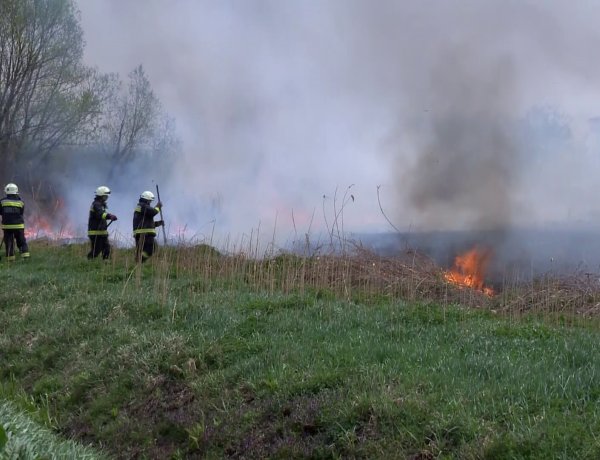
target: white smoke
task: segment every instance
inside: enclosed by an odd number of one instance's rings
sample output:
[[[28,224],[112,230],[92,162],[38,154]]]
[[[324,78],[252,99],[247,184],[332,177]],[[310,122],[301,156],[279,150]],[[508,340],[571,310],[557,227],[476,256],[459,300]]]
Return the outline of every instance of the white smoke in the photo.
[[[295,226],[299,234],[330,225],[336,188],[338,208],[349,184],[354,197],[344,210],[344,229],[357,232],[390,230],[377,205],[377,186],[381,184],[382,205],[401,228],[482,228],[554,223],[596,223],[600,217],[600,205],[594,198],[600,191],[598,149],[599,66],[597,62],[599,4],[552,1],[416,1],[318,0],[298,1],[254,0],[235,2],[218,0],[165,2],[158,0],[135,2],[108,0],[100,2],[80,1],[88,64],[125,75],[136,65],[142,63],[161,102],[176,119],[184,145],[184,158],[175,166],[176,174],[162,186],[166,212],[178,224],[205,235],[215,221],[218,232],[240,234],[260,224],[266,235],[276,226],[280,237],[288,238]],[[141,189],[124,192],[135,200]],[[560,123],[551,121],[558,114]]]

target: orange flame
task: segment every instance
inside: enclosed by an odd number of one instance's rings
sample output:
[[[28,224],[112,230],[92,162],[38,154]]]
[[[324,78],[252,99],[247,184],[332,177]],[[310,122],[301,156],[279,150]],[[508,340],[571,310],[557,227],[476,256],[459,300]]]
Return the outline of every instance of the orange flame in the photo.
[[[495,295],[493,288],[485,286],[485,275],[493,252],[489,249],[481,249],[476,247],[464,253],[456,256],[453,268],[445,272],[444,276],[447,281],[462,287],[467,287],[484,293],[489,296]]]
[[[44,208],[44,210],[34,202],[32,205],[33,211],[25,217],[25,237],[28,239],[37,239],[44,238],[56,240],[59,239],[69,239],[74,237],[74,232],[70,224],[64,222],[63,212],[64,204],[61,199],[57,199],[54,203],[53,209]]]
[[[64,239],[73,238],[74,232],[67,226],[58,227],[50,223],[50,221],[42,216],[34,216],[36,217],[26,219],[25,237],[30,240],[43,238],[54,239]]]

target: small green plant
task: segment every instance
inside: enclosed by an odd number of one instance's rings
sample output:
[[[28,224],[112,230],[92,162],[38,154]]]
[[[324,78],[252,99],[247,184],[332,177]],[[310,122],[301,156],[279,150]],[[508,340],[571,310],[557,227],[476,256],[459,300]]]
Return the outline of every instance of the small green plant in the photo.
[[[189,449],[193,451],[195,450],[199,450],[203,445],[206,427],[203,417],[202,420],[196,423],[185,431],[188,433],[189,443]]]
[[[8,442],[8,435],[3,425],[1,423],[0,426],[0,454]]]

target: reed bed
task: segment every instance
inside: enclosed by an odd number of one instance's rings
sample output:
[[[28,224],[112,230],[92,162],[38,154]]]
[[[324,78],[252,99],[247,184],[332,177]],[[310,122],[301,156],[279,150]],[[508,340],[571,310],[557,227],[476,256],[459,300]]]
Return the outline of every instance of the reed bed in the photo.
[[[600,275],[582,272],[568,273],[548,273],[528,280],[506,272],[503,279],[490,284],[494,291],[493,295],[448,281],[445,276],[447,269],[438,265],[427,255],[408,248],[393,256],[381,256],[356,242],[346,242],[346,251],[320,251],[311,254],[269,250],[261,254],[257,248],[252,251],[217,249],[209,244],[183,245],[166,248],[152,263],[163,268],[163,276],[182,274],[196,274],[204,282],[204,288],[242,283],[252,290],[270,293],[295,293],[319,297],[329,296],[351,301],[372,302],[401,300],[416,301],[424,304],[457,305],[488,309],[494,313],[518,316],[529,314],[551,316],[563,321],[566,317],[583,319],[600,316]]]

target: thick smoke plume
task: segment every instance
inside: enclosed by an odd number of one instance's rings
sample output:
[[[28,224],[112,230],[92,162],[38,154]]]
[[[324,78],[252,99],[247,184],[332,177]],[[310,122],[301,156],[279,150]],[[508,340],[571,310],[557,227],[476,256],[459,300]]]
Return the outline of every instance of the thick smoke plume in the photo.
[[[492,229],[508,227],[511,221],[511,199],[515,184],[513,178],[518,165],[518,149],[514,123],[511,119],[515,96],[513,67],[510,58],[489,62],[475,50],[463,48],[452,50],[442,57],[437,67],[432,69],[431,93],[423,121],[424,127],[415,134],[420,150],[412,163],[407,160],[398,165],[400,192],[415,210],[417,222],[429,229],[463,228],[472,229]]]
[[[125,74],[142,62],[165,109],[176,118],[185,153],[164,187],[169,214],[179,224],[206,234],[215,220],[218,232],[243,233],[260,223],[266,236],[276,224],[279,236],[326,227],[325,214],[331,219],[335,190],[342,191],[352,183],[354,200],[344,209],[344,229],[356,232],[386,231],[390,228],[380,213],[376,193],[379,184],[384,208],[399,228],[409,230],[492,230],[510,242],[508,228],[592,226],[600,223],[600,205],[593,197],[600,193],[600,128],[597,120],[600,103],[598,58],[600,5],[580,2],[476,1],[371,1],[361,0],[293,1],[260,0],[237,2],[183,0],[172,4],[156,0],[138,3],[110,0],[79,3],[87,43],[86,60],[104,70]],[[122,191],[135,199],[140,190]]]

